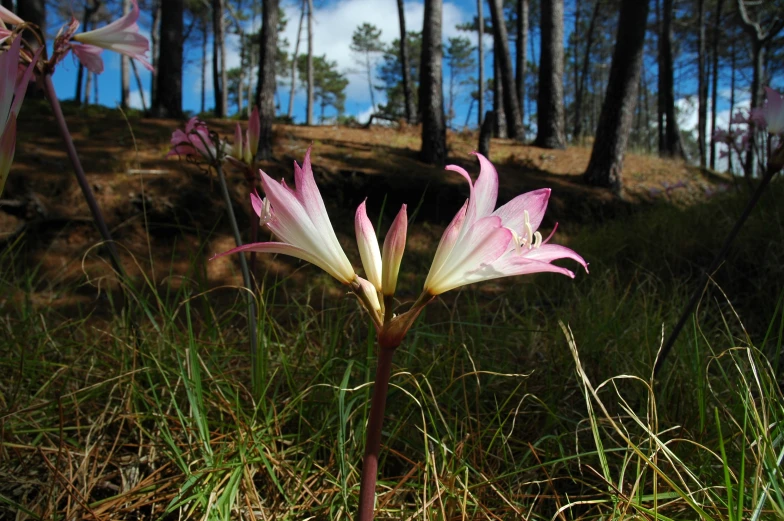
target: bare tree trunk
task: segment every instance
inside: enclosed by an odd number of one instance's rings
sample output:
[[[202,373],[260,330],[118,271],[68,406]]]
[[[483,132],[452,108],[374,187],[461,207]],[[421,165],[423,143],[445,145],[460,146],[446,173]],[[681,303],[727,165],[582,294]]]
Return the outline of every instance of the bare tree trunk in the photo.
[[[250,54],[250,51],[246,49],[244,34],[240,34],[240,56],[239,79],[237,87],[237,113],[241,116],[243,108],[244,79],[244,69],[242,66],[246,53]],[[249,109],[248,114],[251,113]]]
[[[673,0],[663,0],[662,13],[662,22],[660,38],[659,61],[660,87],[662,94],[663,110],[666,121],[664,137],[664,146],[660,153],[665,156],[676,157],[685,157],[681,142],[679,129],[675,112],[672,46],[672,30]]]
[[[600,9],[601,0],[595,0],[593,10],[589,24],[587,35],[585,35],[586,41],[585,51],[583,55],[582,67],[579,81],[577,85],[575,103],[575,114],[574,127],[573,131],[575,140],[580,140],[583,135],[583,120],[582,107],[585,89],[586,79],[589,73],[590,58],[594,37],[595,29]]]
[[[294,106],[294,101],[296,90],[296,81],[297,61],[301,39],[301,35],[303,27],[307,4],[306,0],[303,0],[297,35],[294,52],[292,56],[290,72],[290,79],[291,83],[289,97],[287,116],[289,120],[293,120]]]
[[[483,38],[484,36],[484,23],[483,0],[477,0],[477,19],[478,41],[478,124],[481,129],[483,124],[484,110],[485,84],[485,62]]]
[[[151,72],[151,110],[158,106],[158,76],[160,61],[160,41],[162,0],[153,0],[151,9],[152,11],[151,44],[151,64],[154,68]]]
[[[142,108],[142,112],[147,112],[147,107],[143,87],[142,81],[137,68],[134,60],[130,60],[130,64],[135,77],[136,82]]]
[[[508,136],[507,129],[507,119],[503,102],[503,83],[501,79],[501,74],[499,69],[498,56],[498,50],[497,39],[494,38],[493,63],[494,70],[493,81],[493,110],[495,114],[493,120],[494,136],[505,140]]]
[[[639,84],[646,25],[649,6],[648,1],[630,0],[623,0],[620,10],[616,43],[611,67],[609,80],[590,161],[584,176],[585,181],[590,184],[611,188],[620,193],[623,161],[629,133],[633,120],[637,91]]]
[[[705,63],[706,52],[705,35],[705,0],[698,0],[698,91],[698,146],[700,158],[700,166],[705,169],[707,165],[707,151],[706,147],[707,131],[707,106],[708,82],[705,76],[707,69]]]
[[[275,117],[275,92],[276,82],[275,65],[277,50],[277,36],[279,9],[278,0],[266,0],[262,6],[262,22],[258,82],[256,97],[256,103],[259,108],[259,114],[261,122],[260,137],[257,157],[265,161],[273,157],[273,134],[272,123]]]
[[[208,26],[207,19],[204,17],[202,28],[201,71],[201,85],[200,112],[204,114],[206,107],[206,84],[207,64],[208,42]]]
[[[422,127],[422,145],[421,154],[422,160],[430,164],[443,165],[446,158],[446,132],[444,120],[444,110],[442,80],[442,63],[443,59],[442,36],[442,0],[425,0],[422,45],[420,87],[420,103]]]
[[[563,89],[563,70],[564,66],[563,35],[564,5],[563,0],[542,1],[541,8],[541,51],[537,115],[538,131],[534,145],[545,148],[565,148]]]
[[[404,4],[404,0],[397,0],[400,31],[400,51],[403,80],[404,99],[405,107],[406,120],[408,124],[414,124],[416,120],[416,109],[413,97],[413,88],[410,69],[408,43],[405,19]]]
[[[213,85],[214,105],[214,113],[216,117],[221,118],[226,117],[226,108],[224,104],[224,96],[223,91],[226,85],[223,82],[225,66],[221,61],[221,49],[223,46],[224,35],[223,6],[224,8],[223,0],[212,0],[213,49],[212,60]]]
[[[712,133],[716,132],[717,107],[718,99],[718,80],[719,66],[718,68],[719,54],[720,26],[724,0],[718,0],[717,5],[714,22],[714,30],[712,50],[712,93],[711,116],[711,129]],[[716,165],[716,144],[714,140],[710,138],[710,168],[715,171]]]
[[[153,115],[157,117],[179,118],[183,117],[182,105],[183,38],[183,22],[184,0],[167,0],[161,3],[160,42],[159,71],[157,77],[157,96],[152,108]]]
[[[121,100],[120,104],[122,109],[127,109],[130,103],[130,60],[126,55],[121,55]],[[123,0],[123,13],[126,14],[131,11],[131,4],[130,0]]]
[[[527,60],[526,55],[529,27],[529,0],[518,0],[517,9],[517,31],[516,54],[516,88],[521,116],[521,122],[524,132],[525,126],[525,111],[526,89]]]
[[[655,0],[655,8],[658,45],[659,53],[657,63],[658,67],[657,72],[657,123],[658,149],[660,157],[665,155],[665,111],[665,97],[664,93],[665,89],[665,81],[662,73],[661,60],[661,51],[663,44],[663,21],[662,21],[660,0]]]
[[[307,0],[308,6],[308,44],[307,67],[307,110],[306,123],[309,127],[313,125],[314,86],[313,67],[313,0]]]
[[[732,39],[731,46],[731,68],[730,91],[730,99],[729,114],[730,116],[728,124],[728,131],[732,133],[732,116],[734,111],[735,105],[736,70],[736,56],[735,39]],[[728,147],[728,170],[731,175],[733,172],[732,155],[733,151],[732,147]]]
[[[92,25],[92,17],[100,6],[96,3],[85,2],[81,27],[82,27],[82,32],[86,32],[90,30]],[[81,105],[83,102],[83,93],[82,88],[85,82],[84,76],[86,71],[86,69],[80,61],[77,71],[76,90],[74,100],[76,105]],[[89,104],[89,93],[91,82],[89,72],[87,72],[86,87],[85,104]]]
[[[490,7],[494,32],[494,40],[499,41],[496,48],[498,52],[497,56],[503,84],[503,98],[504,108],[507,118],[507,130],[510,138],[518,140],[522,140],[524,136],[520,107],[515,86],[515,80],[509,48],[508,38],[501,0],[490,0]]]

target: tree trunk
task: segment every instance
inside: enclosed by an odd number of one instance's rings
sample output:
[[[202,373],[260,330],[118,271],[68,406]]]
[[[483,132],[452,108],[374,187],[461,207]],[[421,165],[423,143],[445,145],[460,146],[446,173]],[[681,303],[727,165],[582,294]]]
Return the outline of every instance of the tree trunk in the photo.
[[[735,39],[732,39],[731,44],[731,67],[730,90],[730,97],[729,114],[730,116],[728,124],[728,131],[732,133],[732,116],[734,112],[735,104],[736,71],[736,56]],[[728,147],[728,153],[727,157],[728,165],[728,170],[731,175],[733,174],[733,170],[732,155],[733,151],[732,147]]]
[[[121,55],[121,108],[127,109],[130,103],[130,58],[124,55]],[[130,0],[123,0],[123,13],[126,14],[131,11],[131,4]]]
[[[308,44],[307,67],[307,92],[306,123],[309,127],[313,125],[314,86],[313,51],[313,0],[307,0],[308,6]]]
[[[420,83],[420,101],[422,128],[422,143],[421,156],[423,161],[430,164],[443,165],[446,158],[446,132],[444,120],[444,110],[442,80],[442,63],[443,59],[442,36],[442,0],[425,0],[422,45]]]
[[[244,69],[242,65],[245,61],[246,52],[250,55],[250,50],[246,48],[244,34],[240,33],[240,56],[239,79],[237,87],[237,112],[241,117],[243,106],[243,95],[245,78],[244,77]],[[247,113],[250,114],[250,109]]]
[[[301,35],[307,6],[306,0],[303,0],[301,10],[296,42],[294,52],[292,56],[290,72],[290,79],[291,83],[290,87],[288,108],[287,115],[288,119],[292,122],[294,111],[294,100],[296,92],[296,81],[297,61],[301,39]]]
[[[95,76],[88,71],[86,71],[86,79],[85,86],[84,99],[83,103],[87,106],[90,105],[90,92],[92,88],[92,83]]]
[[[221,49],[224,48],[224,26],[223,15],[224,7],[223,0],[212,0],[213,43],[212,67],[213,77],[214,113],[216,117],[221,118],[226,117],[226,107],[224,103],[225,96],[224,95],[225,84],[224,80],[225,74],[225,64],[222,59],[222,54]]]
[[[157,97],[158,79],[158,75],[160,63],[160,53],[161,9],[162,0],[153,0],[151,8],[152,14],[151,39],[151,64],[154,68],[151,72],[151,110],[159,105]]]
[[[584,176],[585,181],[590,184],[611,188],[620,193],[621,187],[621,175],[625,150],[630,129],[632,125],[639,82],[649,3],[636,0],[623,0],[620,9],[617,38],[611,67],[609,80],[590,161]]]
[[[503,102],[503,83],[501,79],[501,74],[499,68],[497,39],[494,38],[493,55],[493,108],[495,115],[493,119],[494,136],[505,140],[508,136],[507,129],[507,119]]]
[[[554,0],[541,2],[541,50],[537,115],[538,130],[534,145],[544,148],[559,149],[565,148],[563,89],[563,71],[564,65],[563,34],[564,5],[563,0]]]
[[[207,20],[205,17],[202,21],[202,27],[201,72],[201,85],[200,112],[204,114],[206,107],[206,83],[207,65],[208,43],[208,25]]]
[[[416,109],[413,97],[413,89],[410,69],[408,45],[404,8],[404,0],[397,0],[400,31],[400,51],[403,80],[404,99],[405,107],[406,120],[408,124],[414,124],[416,119]]]
[[[489,0],[494,32],[494,40],[498,40],[496,58],[498,62],[503,84],[503,100],[504,108],[507,118],[507,129],[510,139],[522,140],[524,136],[521,113],[516,90],[507,32],[501,0]]]
[[[519,105],[521,120],[521,124],[525,133],[525,110],[527,65],[526,54],[529,26],[529,0],[518,0],[517,7],[517,22],[516,61],[516,75],[515,79],[517,96]]]
[[[663,147],[660,147],[660,155],[672,157],[685,157],[681,142],[675,110],[672,46],[672,30],[673,0],[663,0],[662,11],[662,21],[660,38],[659,61],[659,67],[661,98],[666,125],[664,131],[664,140]]]
[[[184,0],[167,0],[161,3],[160,42],[159,71],[157,77],[157,96],[152,108],[153,115],[157,117],[179,118],[183,117],[182,106],[183,41],[183,22]]]
[[[484,48],[483,44],[484,28],[483,0],[477,0],[478,40],[478,121],[480,129],[483,125],[483,117],[485,117],[484,103],[485,89],[485,71]]]
[[[719,66],[718,68],[719,54],[720,26],[724,0],[718,0],[714,22],[714,31],[712,49],[712,90],[711,119],[711,129],[712,133],[716,132],[717,107],[718,99],[718,80]],[[715,171],[716,165],[716,144],[714,140],[710,138],[710,168]]]
[[[143,86],[139,73],[134,60],[130,61],[131,68],[134,74],[142,108],[142,111],[146,113],[147,109]]]
[[[277,50],[277,42],[279,6],[278,0],[266,0],[262,6],[262,25],[260,46],[261,50],[259,62],[259,75],[256,96],[256,103],[259,108],[259,114],[261,122],[259,144],[257,157],[262,160],[267,160],[273,157],[273,134],[272,123],[275,117],[275,94],[276,80],[275,65]]]
[[[706,52],[705,35],[705,0],[698,0],[698,98],[698,146],[700,158],[700,166],[705,169],[707,165],[707,151],[706,147],[707,131],[707,111],[708,81],[705,77],[707,70],[705,63]]]
[[[478,152],[489,159],[491,139],[493,132],[494,122],[493,124],[494,115],[494,111],[487,111],[484,116],[484,120],[480,128],[478,148]]]
[[[576,91],[575,106],[574,136],[575,140],[580,140],[583,135],[583,120],[582,107],[585,89],[586,79],[589,73],[590,55],[592,48],[597,20],[600,10],[601,0],[595,0],[592,14],[587,33],[585,50],[583,57],[581,72]]]

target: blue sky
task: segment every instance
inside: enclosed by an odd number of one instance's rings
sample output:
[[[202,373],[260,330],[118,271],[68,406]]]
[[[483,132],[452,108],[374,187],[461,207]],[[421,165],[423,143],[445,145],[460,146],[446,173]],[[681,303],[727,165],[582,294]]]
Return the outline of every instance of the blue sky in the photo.
[[[350,82],[347,88],[346,114],[365,119],[371,110],[367,81],[363,75],[348,72],[354,67],[354,57],[349,48],[353,29],[366,21],[382,29],[381,39],[388,44],[399,35],[397,8],[395,0],[330,0],[317,2],[314,13],[314,52],[319,55],[326,54],[327,58],[337,62],[339,70],[345,73]],[[201,86],[200,62],[201,58],[199,42],[186,45],[186,64],[183,81],[183,107],[185,111],[198,112],[200,108]],[[110,106],[118,105],[120,96],[120,60],[118,55],[104,51],[105,72],[98,79],[98,103]],[[472,0],[445,1],[444,10],[443,37],[466,36],[476,45],[477,35],[456,30],[455,25],[469,21],[475,16],[476,2]],[[77,65],[69,56],[60,64],[54,78],[57,91],[62,100],[74,97]],[[283,37],[288,39],[292,51],[296,39],[300,1],[283,0],[282,5],[288,21]],[[423,1],[406,0],[407,29],[421,30],[423,18]],[[468,87],[460,95],[455,121],[462,125],[468,109]],[[239,52],[236,38],[229,39],[227,63],[230,68],[240,63]],[[305,94],[299,89],[295,99],[295,120],[300,122],[305,118]],[[277,98],[281,112],[285,112],[288,105],[289,87],[281,81],[278,88]],[[138,66],[142,80],[145,99],[149,107],[150,73]],[[211,72],[208,70],[206,103],[207,109],[213,105]],[[141,97],[132,77],[132,105],[141,108]],[[143,33],[150,26],[150,15],[143,12],[140,21]],[[65,21],[52,19],[49,24],[53,30]],[[492,38],[486,37],[485,46],[486,52],[491,48]],[[384,102],[383,95],[376,93],[376,102]],[[236,106],[229,106],[230,113],[236,111]],[[475,121],[475,112],[471,119]]]

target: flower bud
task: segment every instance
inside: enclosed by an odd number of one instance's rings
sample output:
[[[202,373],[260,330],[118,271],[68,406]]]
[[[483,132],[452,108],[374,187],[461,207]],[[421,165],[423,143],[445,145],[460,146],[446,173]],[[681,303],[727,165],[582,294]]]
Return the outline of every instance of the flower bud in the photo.
[[[384,296],[389,296],[394,295],[399,271],[405,247],[407,228],[407,218],[406,205],[404,204],[392,224],[386,236],[383,247],[382,258],[382,291]]]

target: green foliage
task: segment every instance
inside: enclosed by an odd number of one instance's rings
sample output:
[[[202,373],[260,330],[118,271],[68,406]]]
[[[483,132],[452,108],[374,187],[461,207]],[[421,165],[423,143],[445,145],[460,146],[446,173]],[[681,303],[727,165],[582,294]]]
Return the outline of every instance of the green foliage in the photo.
[[[400,53],[400,40],[396,39],[385,49],[381,64],[378,68],[378,78],[381,83],[375,88],[386,93],[387,103],[379,106],[379,111],[393,119],[405,118],[405,104],[402,68]],[[407,33],[410,75],[413,87],[414,105],[418,107],[419,68],[422,44],[421,32],[411,32]]]
[[[340,117],[345,108],[345,89],[348,84],[348,80],[342,73],[337,72],[337,62],[327,60],[326,55],[313,57],[314,102],[319,105],[321,110],[320,119],[323,123],[325,116],[326,107],[333,107]],[[304,89],[307,83],[307,55],[299,55],[297,63],[298,75]]]

